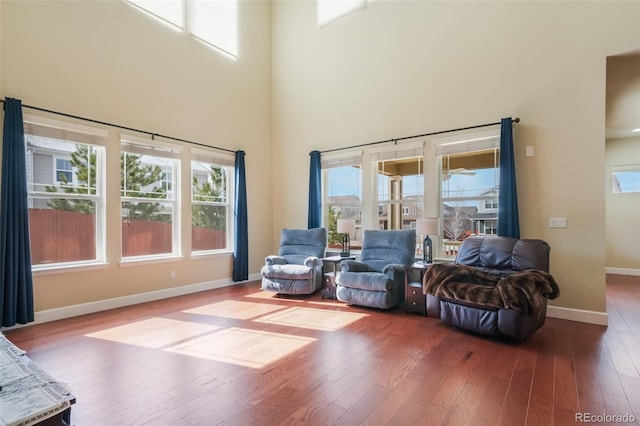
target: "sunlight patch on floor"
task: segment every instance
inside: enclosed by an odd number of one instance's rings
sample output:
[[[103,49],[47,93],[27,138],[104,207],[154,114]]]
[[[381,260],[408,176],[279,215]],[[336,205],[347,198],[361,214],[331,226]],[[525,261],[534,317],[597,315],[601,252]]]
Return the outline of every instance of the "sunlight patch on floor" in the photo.
[[[244,320],[281,310],[287,308],[282,306],[251,302],[246,302],[231,300],[214,303],[183,311],[187,313],[228,318]]]
[[[308,301],[301,298],[297,299],[296,296],[277,296],[276,293],[268,291],[261,291],[246,295],[243,297],[252,298],[262,299],[264,300],[283,301],[297,303],[304,303]]]
[[[302,348],[316,340],[312,338],[233,327],[231,327],[175,346],[164,350],[169,352],[254,368],[261,368],[277,360]]]
[[[368,314],[317,309],[310,308],[292,307],[284,311],[271,314],[255,320],[257,322],[284,325],[310,329],[328,331],[335,331],[363,318],[368,316]]]
[[[114,327],[85,335],[87,337],[96,338],[121,343],[135,345],[150,348],[159,348],[174,345],[178,342],[216,330],[220,328],[219,326],[156,317],[120,326]]]

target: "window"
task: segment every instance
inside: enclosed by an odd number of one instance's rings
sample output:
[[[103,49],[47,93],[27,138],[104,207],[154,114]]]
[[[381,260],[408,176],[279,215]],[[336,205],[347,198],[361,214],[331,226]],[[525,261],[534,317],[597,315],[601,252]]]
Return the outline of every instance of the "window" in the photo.
[[[496,209],[498,208],[498,203],[497,199],[486,199],[488,200],[484,200],[484,208],[485,210]]]
[[[192,252],[228,251],[232,249],[233,231],[231,195],[233,192],[234,160],[233,156],[226,156],[206,151],[192,149],[191,171],[192,179],[191,192],[192,214]]]
[[[196,38],[237,58],[238,51],[237,40],[237,0],[165,0],[161,1],[155,0],[125,0],[137,7],[182,30],[185,29]]]
[[[405,143],[400,146],[375,150],[371,153],[372,169],[377,171],[377,187],[378,229],[412,229],[418,217],[423,217],[424,189],[424,166],[423,147],[424,143],[421,141],[416,143]]]
[[[424,199],[423,148],[424,142],[404,143],[402,147],[394,146],[366,151],[367,164],[363,164],[363,153],[359,151],[347,152],[338,154],[322,155],[323,183],[324,198],[323,205],[325,213],[323,222],[327,228],[330,248],[341,248],[342,236],[337,233],[337,219],[354,219],[356,224],[355,235],[351,235],[351,247],[358,250],[361,246],[363,229],[414,229],[416,217],[422,217]]]
[[[55,158],[55,171],[54,182],[61,184],[68,184],[73,182],[73,172],[70,159]]]
[[[147,140],[123,135],[121,139],[121,201],[122,227],[122,258],[180,255],[178,190],[180,186],[176,179],[179,174],[179,147],[154,141],[152,146]]]
[[[362,229],[415,229],[417,218],[439,217],[441,234],[431,236],[434,241],[434,256],[439,257],[454,257],[463,239],[472,234],[496,235],[499,174],[499,129],[492,129],[442,136],[420,140],[416,138],[363,148],[364,151],[322,154],[324,223],[328,230],[330,247],[337,248],[341,246],[341,236],[335,233],[337,217],[356,219],[356,237],[360,243]],[[416,256],[421,257],[422,239],[419,235],[416,242]]]
[[[332,155],[322,156],[323,181],[324,214],[323,221],[328,232],[329,247],[334,248],[342,247],[342,235],[337,233],[337,219],[355,219],[356,227],[355,235],[350,235],[351,247],[356,249],[361,247],[362,211],[362,183],[361,152],[352,152],[339,155]]]
[[[473,138],[467,139],[442,144],[437,147],[440,172],[441,215],[443,227],[443,245],[440,249],[444,257],[455,257],[462,240],[471,235],[495,235],[496,231],[499,183],[499,138],[495,136]]]
[[[613,166],[613,186],[612,191],[615,193],[627,193],[640,192],[640,165],[633,165],[629,166]]]
[[[236,0],[226,0],[208,1],[201,0],[188,2],[191,7],[189,14],[189,23],[190,33],[199,39],[237,58],[238,51],[237,40],[237,4]]]
[[[49,269],[55,267],[101,262],[105,262],[104,236],[105,232],[104,155],[106,131],[25,115],[24,122],[26,149],[28,198],[31,252],[33,270]]]

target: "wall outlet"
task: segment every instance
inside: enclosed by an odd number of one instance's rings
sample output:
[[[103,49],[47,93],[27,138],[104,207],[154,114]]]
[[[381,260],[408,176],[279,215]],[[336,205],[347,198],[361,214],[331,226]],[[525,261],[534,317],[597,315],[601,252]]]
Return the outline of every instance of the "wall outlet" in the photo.
[[[567,218],[550,218],[549,221],[549,228],[567,228]]]
[[[170,277],[173,279],[176,278],[176,272],[172,270],[170,273]]]

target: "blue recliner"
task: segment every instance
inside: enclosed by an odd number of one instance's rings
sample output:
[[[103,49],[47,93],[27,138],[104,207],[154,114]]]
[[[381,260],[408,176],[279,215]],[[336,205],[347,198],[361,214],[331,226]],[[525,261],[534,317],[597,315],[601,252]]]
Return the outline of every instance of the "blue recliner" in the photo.
[[[416,234],[415,230],[365,230],[363,234],[363,241],[361,254],[358,260],[345,260],[341,262],[341,270],[336,279],[336,299],[354,305],[384,309],[391,309],[404,301],[404,276],[406,267],[414,261],[415,255]]]
[[[270,255],[265,258],[265,266],[261,268],[262,282],[262,289],[282,294],[300,295],[313,293],[321,288],[323,275],[321,258],[325,257],[327,242],[327,232],[325,228],[303,229],[286,229],[282,231],[278,255]]]

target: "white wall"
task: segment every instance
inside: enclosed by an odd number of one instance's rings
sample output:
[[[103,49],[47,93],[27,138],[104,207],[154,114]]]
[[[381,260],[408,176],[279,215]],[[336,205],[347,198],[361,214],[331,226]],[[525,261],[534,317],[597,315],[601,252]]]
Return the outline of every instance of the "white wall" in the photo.
[[[268,161],[271,142],[271,3],[267,1],[239,2],[239,58],[234,60],[197,41],[183,32],[175,31],[121,0],[72,2],[54,0],[50,1],[0,2],[0,96],[19,98],[26,104],[233,150],[245,149],[249,209],[260,214],[249,214],[250,247],[249,273],[256,274],[264,262],[264,256],[272,246],[269,234],[255,231],[272,228],[271,195],[262,188],[271,186],[272,176]],[[230,282],[232,260],[230,254],[196,259],[188,256],[181,260],[123,267],[118,262],[120,253],[119,168],[107,170],[107,251],[109,264],[106,268],[69,273],[36,274],[34,278],[35,307],[38,312],[150,292],[161,292],[176,287],[205,283]],[[119,162],[119,129],[109,129],[108,161]],[[182,234],[189,232],[189,221],[185,221]],[[169,278],[171,270],[176,271],[176,279]],[[25,109],[28,114],[43,114],[36,111]],[[188,180],[189,171],[185,171],[182,178]],[[184,218],[191,214],[183,209]]]
[[[274,159],[274,179],[281,187],[274,195],[274,231],[285,225],[304,225],[306,218],[306,198],[289,195],[307,192],[308,152],[496,121],[505,116],[521,117],[521,123],[515,126],[517,174],[522,237],[547,239],[551,246],[551,270],[561,288],[561,297],[551,303],[555,306],[602,313],[606,311],[605,296],[604,117],[606,56],[640,48],[640,4],[636,2],[450,2],[380,1],[318,30],[315,24],[315,2],[275,1],[273,23],[274,150],[288,153]],[[549,217],[567,217],[568,229],[548,229]],[[534,146],[536,156],[524,157],[525,146]]]
[[[607,58],[606,103],[606,125],[607,129],[605,182],[606,204],[606,267],[609,272],[640,275],[640,246],[637,241],[640,231],[640,193],[612,193],[612,174],[614,166],[623,166],[640,165],[640,137],[630,131],[640,125],[640,50],[631,54],[620,55]]]
[[[606,267],[615,272],[615,271],[632,274],[640,274],[640,245],[637,240],[640,235],[640,193],[612,193],[612,174],[614,166],[640,165],[640,137],[607,140],[606,151]]]

